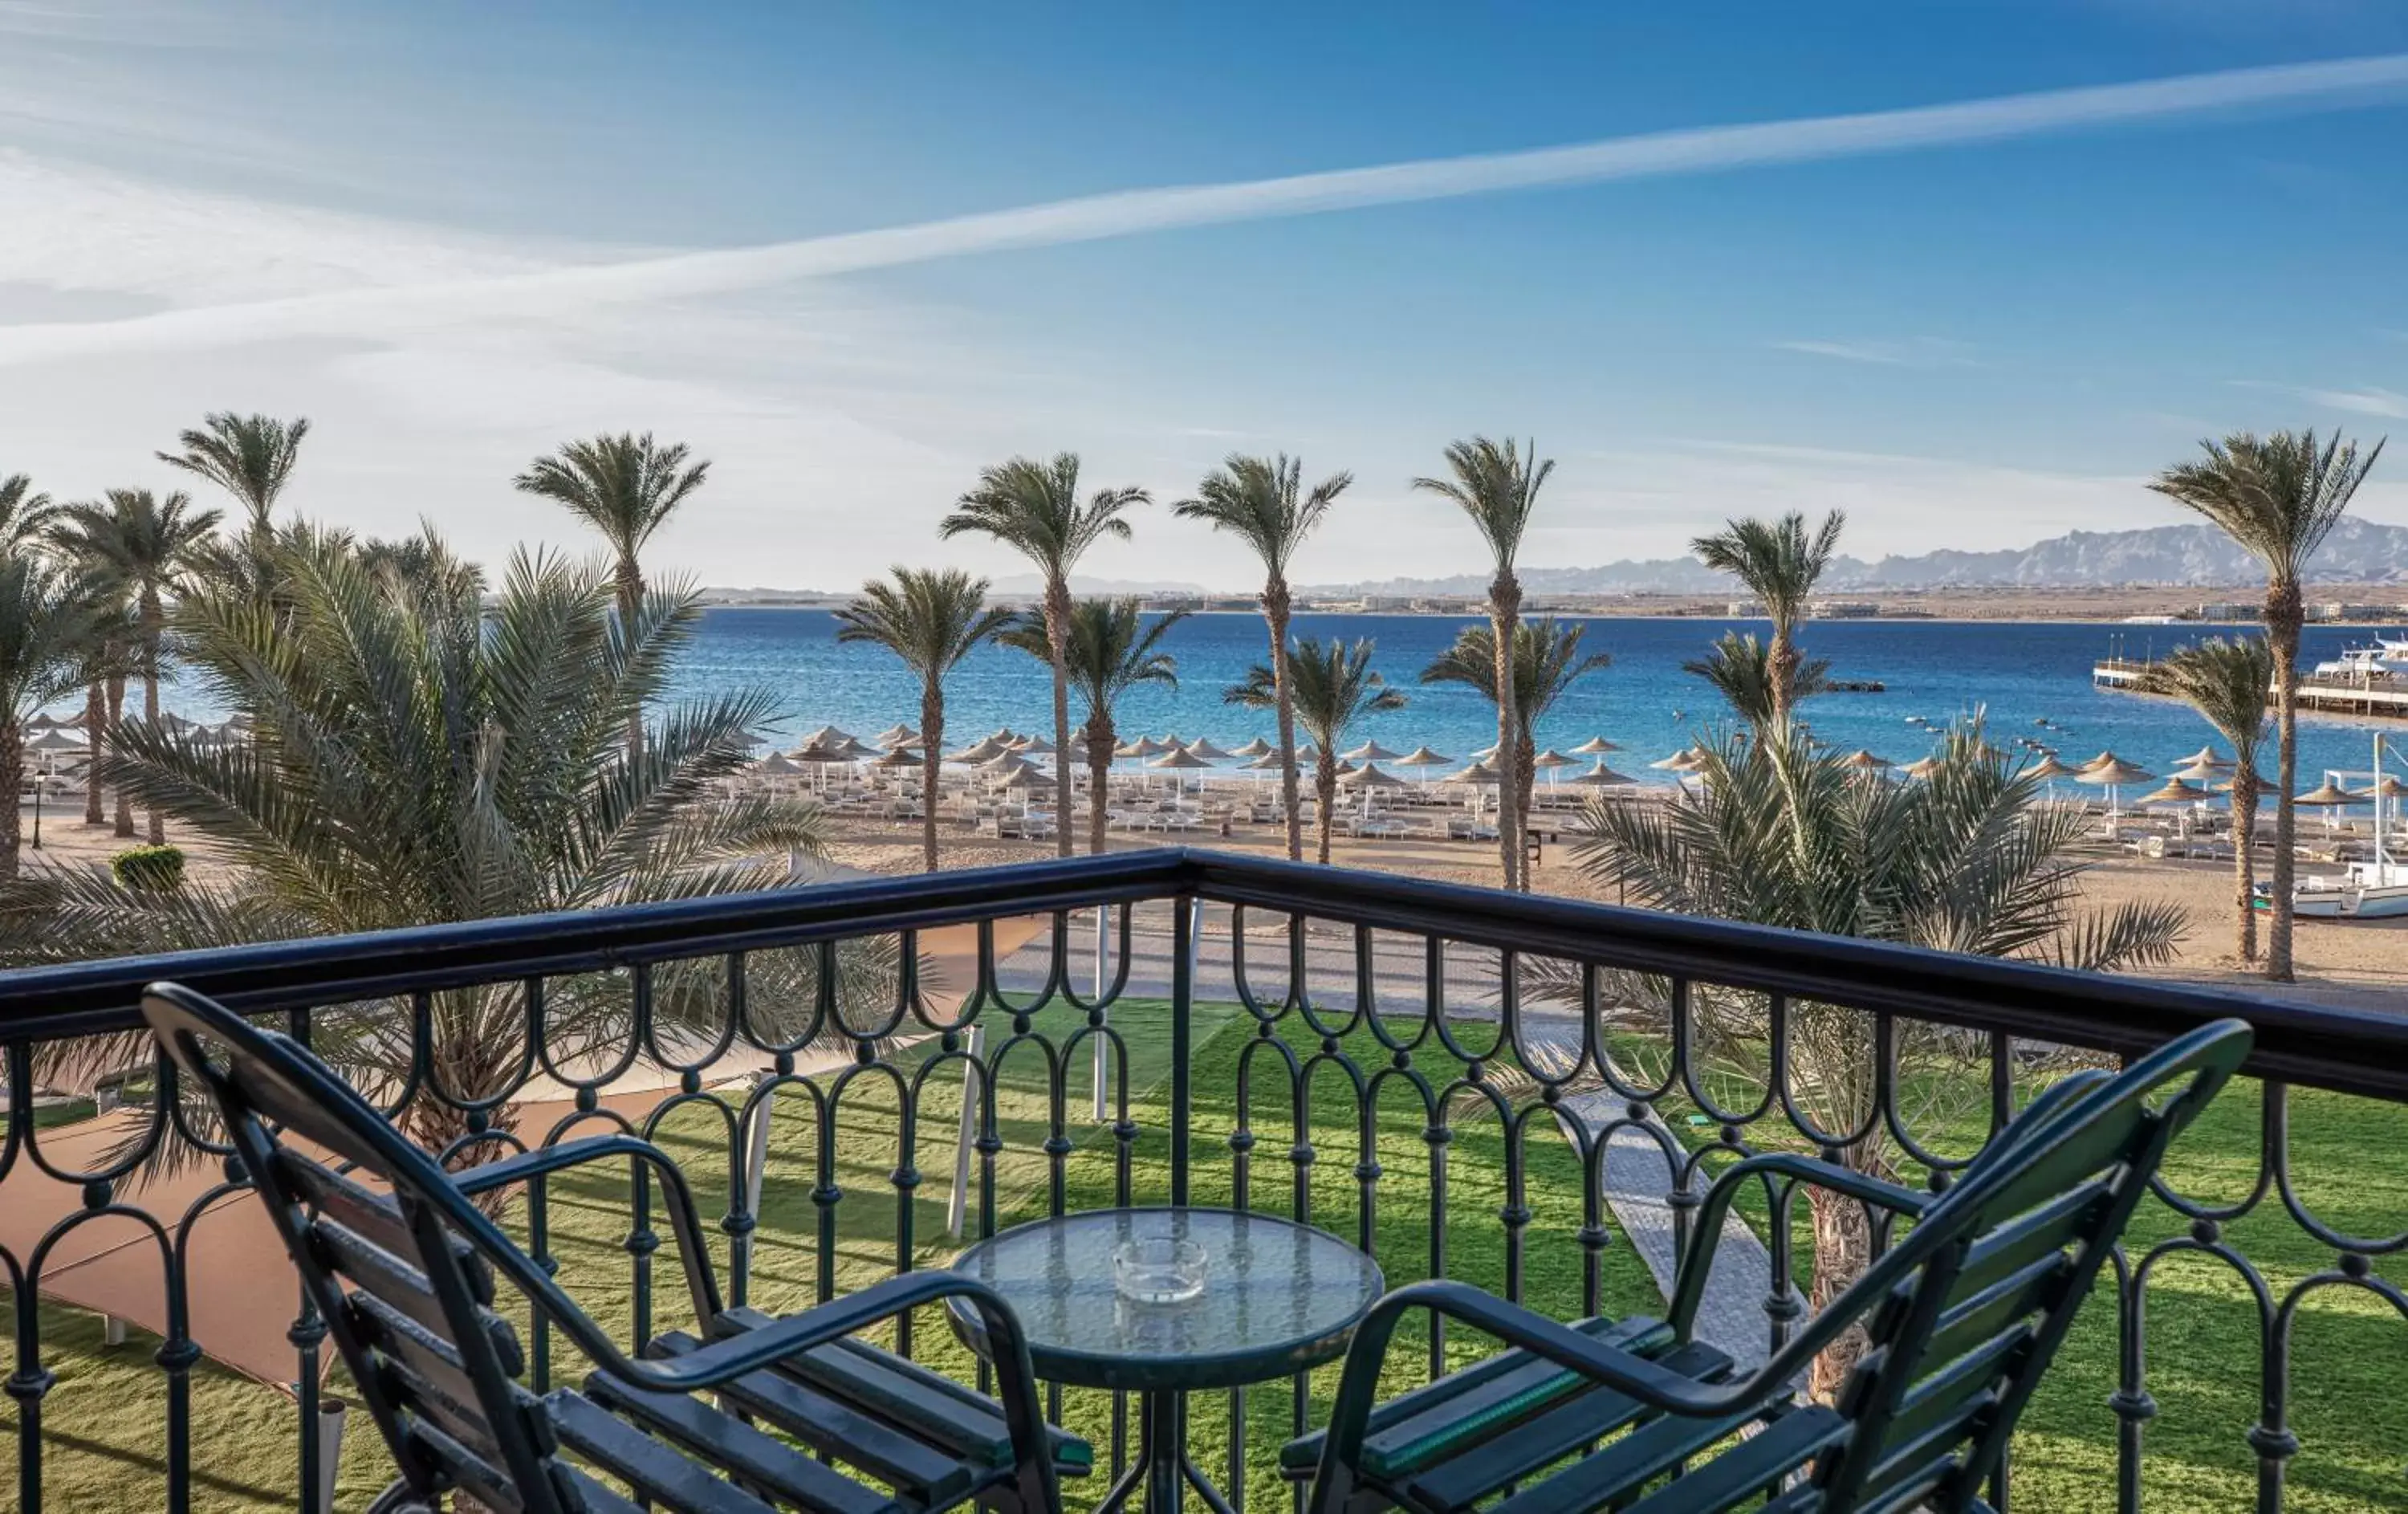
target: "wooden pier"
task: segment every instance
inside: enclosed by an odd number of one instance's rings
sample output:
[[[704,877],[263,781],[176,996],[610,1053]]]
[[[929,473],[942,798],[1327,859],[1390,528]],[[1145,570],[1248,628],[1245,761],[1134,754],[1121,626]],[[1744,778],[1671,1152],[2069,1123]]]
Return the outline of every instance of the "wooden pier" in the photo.
[[[2408,679],[2383,683],[2303,674],[2299,679],[2299,706],[2301,710],[2331,714],[2408,719]],[[2141,659],[2109,658],[2094,663],[2093,685],[2112,688],[2130,688],[2152,664]]]

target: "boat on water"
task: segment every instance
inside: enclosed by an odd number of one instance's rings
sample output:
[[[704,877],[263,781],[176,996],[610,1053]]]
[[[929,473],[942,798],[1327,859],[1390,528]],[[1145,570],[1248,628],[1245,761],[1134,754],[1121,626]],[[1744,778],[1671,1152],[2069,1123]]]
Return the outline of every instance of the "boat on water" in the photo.
[[[2408,637],[2379,636],[2372,645],[2347,647],[2339,657],[2319,662],[2314,670],[2316,676],[2361,681],[2390,678],[2408,673]]]

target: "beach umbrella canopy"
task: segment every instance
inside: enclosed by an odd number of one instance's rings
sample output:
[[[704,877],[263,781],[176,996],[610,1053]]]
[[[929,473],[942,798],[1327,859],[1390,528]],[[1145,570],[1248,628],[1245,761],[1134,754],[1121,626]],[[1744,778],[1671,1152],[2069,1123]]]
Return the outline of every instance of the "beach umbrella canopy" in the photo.
[[[886,769],[918,768],[924,766],[924,759],[910,748],[897,745],[869,764],[875,768]]]
[[[1187,743],[1175,732],[1169,732],[1160,739],[1160,746],[1166,750],[1184,747]]]
[[[1693,747],[1650,764],[1652,768],[1664,771],[1686,771],[1698,766],[1700,760],[1699,756]]]
[[[754,766],[754,771],[777,775],[791,775],[799,773],[802,770],[800,766],[781,754],[773,754]]]
[[[1591,786],[1625,786],[1637,785],[1638,780],[1612,770],[1600,758],[1592,769],[1574,777],[1570,782],[1576,785]]]
[[[1576,755],[1598,756],[1607,753],[1621,750],[1620,745],[1601,736],[1594,736],[1587,741],[1569,750]]]
[[[1484,785],[1496,785],[1498,781],[1498,775],[1496,770],[1484,762],[1476,761],[1448,777],[1444,782]]]
[[[1580,766],[1577,759],[1550,748],[1541,752],[1532,758],[1533,767],[1541,769],[1556,769]]]
[[[944,760],[972,765],[984,763],[1009,750],[993,737],[988,737],[968,747],[946,756]]]
[[[1268,742],[1258,736],[1241,746],[1231,750],[1229,756],[1235,757],[1259,757],[1273,753],[1274,749]]]
[[[849,760],[859,760],[874,757],[878,750],[849,736],[838,747],[843,758]]]
[[[1028,792],[1052,786],[1052,779],[1033,764],[1025,764],[1010,773],[998,786],[1006,791]]]
[[[1035,766],[1025,753],[1009,749],[1005,749],[976,764],[980,769],[990,771],[1018,771],[1018,767]]]
[[[2359,791],[2367,797],[2398,800],[2408,797],[2408,783],[2404,783],[2395,775],[2386,775],[2379,784],[2368,790]]]
[[[2296,803],[2325,806],[2364,803],[2373,796],[2368,793],[2342,788],[2329,778],[2318,787],[2297,797]]]
[[[2176,779],[2169,779],[2162,786],[2132,801],[2139,804],[2181,803],[2203,800],[2206,796],[2205,788]]]
[[[46,713],[37,713],[24,722],[24,728],[29,732],[50,730],[59,724],[58,720]]]
[[[2185,767],[2200,767],[2229,771],[2236,765],[2230,760],[2220,757],[2212,746],[2203,745],[2199,751],[2187,757],[2176,759],[2177,763]]]
[[[1242,770],[1251,771],[1272,771],[1281,769],[1283,765],[1281,758],[1275,752],[1266,752],[1242,764]]]
[[[1406,786],[1405,781],[1381,770],[1376,764],[1368,763],[1359,770],[1346,774],[1340,779],[1341,786],[1353,788],[1398,788]]]
[[[1147,758],[1156,756],[1164,751],[1165,747],[1152,738],[1142,736],[1137,741],[1116,749],[1115,756],[1120,757]]]
[[[1842,760],[1845,766],[1863,771],[1876,771],[1891,768],[1895,765],[1888,759],[1877,756],[1865,749],[1859,749]]]
[[[1190,755],[1208,761],[1227,759],[1236,755],[1217,748],[1208,739],[1200,738],[1184,748]]]
[[[1163,770],[1192,770],[1209,767],[1210,763],[1182,748],[1174,748],[1146,764],[1150,768]]]
[[[25,750],[42,752],[84,751],[89,743],[80,737],[67,734],[64,729],[54,728],[45,731],[23,743]]]
[[[1317,760],[1318,752],[1314,743],[1309,741],[1299,744],[1295,752],[1296,760],[1300,764],[1309,764]]]
[[[2157,776],[2121,759],[2114,759],[2105,764],[2086,767],[2077,775],[2076,782],[2098,786],[2122,787],[2151,781]]]
[[[797,762],[824,766],[853,760],[853,752],[842,746],[808,745],[791,754],[792,759]]]
[[[1449,764],[1454,759],[1444,755],[1437,753],[1425,743],[1418,746],[1411,753],[1394,760],[1397,766],[1425,767]]]
[[[2095,757],[2080,765],[2079,771],[2087,772],[2097,769],[2121,763],[2122,759],[2111,751],[2102,751]]]
[[[851,735],[831,725],[824,725],[802,738],[799,746],[806,749],[823,747],[833,750],[841,748],[853,740]]]
[[[907,724],[899,722],[879,733],[875,740],[881,746],[891,747],[914,743],[919,740],[919,733]]]
[[[1042,736],[1031,735],[1013,743],[1013,749],[1022,755],[1031,757],[1053,755],[1055,749]]]
[[[1007,726],[1000,728],[987,739],[999,744],[1007,745],[1019,740],[1019,734]]]
[[[2051,780],[2060,777],[2077,777],[2082,770],[2067,767],[2051,753],[2040,763],[2028,770],[2028,776],[2044,780]],[[1936,759],[1927,757],[1906,771],[1913,772],[1919,767],[1928,770],[1938,767]]]
[[[1400,755],[1383,747],[1375,741],[1368,741],[1357,747],[1342,754],[1347,760],[1362,763],[1395,760]]]
[[[2209,783],[2222,777],[2228,770],[2211,763],[2194,762],[2178,770],[2170,776],[2174,780],[2202,784]]]

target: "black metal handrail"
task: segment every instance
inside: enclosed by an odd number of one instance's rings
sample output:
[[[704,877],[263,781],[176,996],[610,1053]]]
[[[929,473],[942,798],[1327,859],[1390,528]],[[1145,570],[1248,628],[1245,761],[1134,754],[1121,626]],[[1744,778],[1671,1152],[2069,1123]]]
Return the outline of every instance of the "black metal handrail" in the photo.
[[[2408,1099],[2408,1017],[1771,928],[1356,871],[1324,869],[1204,849],[1161,849],[671,902],[514,917],[99,961],[0,973],[0,1045],[33,1035],[48,1039],[136,1028],[139,989],[150,981],[177,980],[247,1012],[306,1007],[490,982],[498,976],[553,975],[1028,915],[1180,897],[1283,911],[1303,907],[1321,919],[1641,972],[1704,977],[1727,986],[2128,1055],[2229,1014],[2245,1014],[2259,1037],[2246,1072],[2260,1077],[2386,1099]]]
[[[641,1050],[680,1075],[662,1105],[715,1109],[726,1131],[730,1297],[744,1300],[757,1239],[759,1162],[741,1147],[781,1092],[817,1124],[813,1287],[833,1296],[838,1209],[896,1204],[896,1266],[912,1264],[910,1132],[933,1071],[976,1062],[976,1224],[996,1224],[997,1075],[1019,1046],[1040,1044],[1052,1112],[1041,1151],[1053,1212],[1062,1212],[1071,1150],[1063,1104],[1072,1060],[1094,1043],[1121,1059],[1117,1117],[1108,1124],[1116,1202],[1130,1203],[1137,1128],[1112,1010],[1129,989],[1133,911],[1168,904],[1168,1198],[1184,1203],[1213,1143],[1227,1163],[1232,1202],[1248,1204],[1256,1166],[1284,1168],[1297,1218],[1312,1218],[1317,1154],[1308,1112],[1323,1067],[1352,1090],[1360,1134],[1352,1168],[1321,1167],[1324,1193],[1352,1190],[1359,1244],[1371,1247],[1383,1178],[1371,1134],[1383,1097],[1406,1101],[1430,1146],[1427,1268],[1446,1271],[1446,1150],[1461,1122],[1493,1119],[1502,1144],[1504,1291],[1519,1296],[1533,1216],[1527,1187],[1538,1132],[1559,1132],[1578,1155],[1583,1217],[1576,1234],[1582,1307],[1597,1309],[1612,1226],[1602,1189],[1608,1144],[1634,1132],[1660,1152],[1675,1233],[1683,1239],[1714,1162],[1801,1143],[1832,1150],[1870,1136],[1944,1181],[1972,1157],[1928,1150],[1899,1109],[1901,1026],[1942,1026],[1985,1089],[1993,1135],[2010,1113],[2032,1043],[2129,1056],[2235,1013],[2255,1024],[2263,1132],[2254,1189],[2211,1201],[2157,1188],[2188,1229],[2118,1260],[2117,1504],[2137,1509],[2148,1422],[2145,1297],[2161,1262],[2179,1256],[2226,1266],[2258,1302],[2266,1392],[2249,1436],[2262,1508],[2277,1508],[2299,1439],[2287,1424],[2290,1324],[2304,1298],[2351,1288],[2408,1307],[2375,1262],[2408,1250],[2408,1216],[2369,1235],[2343,1233],[2299,1196],[2286,1145],[2293,1087],[2408,1104],[2408,1018],[1860,941],[1213,852],[1168,848],[1000,868],[84,963],[0,974],[0,1048],[12,1092],[27,1091],[47,1045],[136,1028],[142,988],[170,979],[308,1037],[328,1011],[374,1001],[409,1031],[412,1064],[391,1102],[433,1101],[453,1114],[454,1147],[489,1160],[519,1143],[491,1117],[541,1069],[590,1110]],[[130,1218],[158,1237],[171,1299],[182,1299],[181,1251],[165,1243],[194,1214],[151,1216],[129,1183],[134,1154],[90,1172],[62,1172],[46,1160],[29,1098],[17,1097],[0,1126],[0,1175],[80,1184],[82,1204],[25,1257],[0,1248],[0,1283],[16,1281],[19,1503],[42,1508],[43,1402],[51,1386],[32,1281],[53,1239],[102,1215]],[[1855,1130],[1820,1131],[1794,1101],[1783,1035],[1816,1003],[1863,1013],[1874,1071],[1873,1108]],[[915,995],[916,936],[938,928],[1051,915],[1043,988],[1005,989],[994,934],[985,929],[961,1007],[935,1016]],[[458,1098],[419,1065],[440,995],[500,986],[527,1044],[493,1086]],[[548,984],[623,973],[629,1059],[573,1079],[552,1067],[547,1041]],[[1756,995],[1770,1082],[1740,1108],[1718,1105],[1689,1018],[1702,997]],[[1197,1132],[1197,1002],[1234,997],[1251,1033],[1237,1065],[1234,1132]],[[895,1099],[903,1129],[887,1192],[843,1193],[830,1154],[841,1110]],[[179,1303],[156,1360],[169,1388],[168,1507],[189,1507],[194,1481],[186,1378],[198,1357]],[[833,968],[844,942],[892,941],[898,977],[889,1006],[839,1012]],[[2226,1229],[2259,1213],[2287,1218],[2321,1254],[2306,1276],[2272,1280]],[[1660,1079],[1642,1085],[1609,1050],[1609,994],[1655,995]],[[753,1021],[747,984],[778,953],[812,959],[810,1001],[772,1035]],[[720,1028],[668,1057],[649,1006],[662,984],[713,1000]],[[1121,955],[1098,962],[1097,992],[1082,998],[1069,983],[1073,914],[1117,916]],[[638,1334],[650,1329],[652,1229],[641,1183],[625,1244]],[[1197,983],[1198,904],[1231,907],[1226,984]],[[303,1425],[314,1412],[323,1327],[304,1312],[291,1331]],[[1352,952],[1352,1008],[1307,985],[1311,950]],[[1374,988],[1381,947],[1393,976],[1405,943],[1419,987],[1390,1002]],[[1767,1297],[1762,1327],[1776,1349],[1797,1326],[1794,1298]],[[909,1079],[889,1050],[898,1030],[926,1035],[928,1052]],[[148,1143],[202,1140],[178,1111],[160,1105]],[[1481,999],[1462,1000],[1450,947],[1480,957]],[[844,1053],[841,1068],[799,1072],[796,1052],[810,1039]],[[749,1090],[712,1072],[741,1041],[752,1051]],[[1048,1037],[1033,1012],[1068,1002],[1082,1024]],[[315,1441],[300,1436],[304,1507],[317,1505]],[[1582,1080],[1598,1092],[1587,1123],[1559,1121]],[[1231,1482],[1243,1481],[1243,1411],[1232,1406]],[[1264,916],[1287,921],[1282,948],[1247,944]],[[539,1186],[528,1207],[534,1253],[544,1255],[546,1214]],[[1555,966],[1552,989],[1525,996],[1520,967]],[[1785,1226],[1768,1233],[1773,1276],[1791,1267]],[[1665,1120],[1684,1106],[1707,1120],[1684,1144]],[[1572,1061],[1531,1058],[1525,1042],[1545,1038]],[[548,1336],[537,1331],[536,1374],[548,1373]],[[1517,1093],[1496,1079],[1510,1065],[1526,1078]],[[1494,1039],[1461,1030],[1466,1017],[1493,1025]]]

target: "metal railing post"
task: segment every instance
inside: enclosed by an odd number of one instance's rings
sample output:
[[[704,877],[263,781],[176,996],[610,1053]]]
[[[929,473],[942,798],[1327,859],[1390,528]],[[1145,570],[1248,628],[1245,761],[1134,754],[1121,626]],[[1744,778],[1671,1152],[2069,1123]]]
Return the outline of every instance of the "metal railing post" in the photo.
[[[1170,1203],[1180,1206],[1189,1203],[1190,1129],[1193,1095],[1191,1060],[1193,1053],[1192,1023],[1197,916],[1201,905],[1190,895],[1179,895],[1173,901],[1171,957],[1171,1084],[1169,1121]]]

